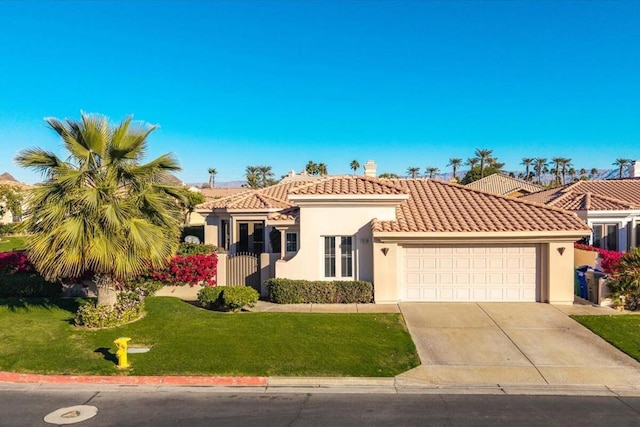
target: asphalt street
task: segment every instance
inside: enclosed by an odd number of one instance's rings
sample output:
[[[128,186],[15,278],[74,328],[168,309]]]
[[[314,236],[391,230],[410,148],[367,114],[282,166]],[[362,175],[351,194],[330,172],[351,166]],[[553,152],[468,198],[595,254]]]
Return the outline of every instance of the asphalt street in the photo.
[[[0,391],[0,426],[51,426],[43,420],[46,415],[60,408],[78,405],[90,405],[98,408],[98,413],[91,419],[72,425],[83,426],[335,426],[426,426],[512,426],[636,426],[640,424],[640,397],[566,396],[452,395],[418,394],[373,394],[281,393],[213,392],[208,389],[185,391],[174,388],[167,390],[151,390],[131,388],[110,391],[56,390],[39,389],[31,390],[5,388]]]

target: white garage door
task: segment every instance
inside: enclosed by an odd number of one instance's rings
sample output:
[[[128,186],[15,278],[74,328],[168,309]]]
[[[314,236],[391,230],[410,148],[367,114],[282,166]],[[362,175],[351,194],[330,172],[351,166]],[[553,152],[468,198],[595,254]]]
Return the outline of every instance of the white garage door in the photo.
[[[537,245],[476,245],[472,246],[452,245],[439,245],[437,246],[407,246],[403,248],[401,276],[401,298],[405,301],[491,301],[536,302],[537,267]]]

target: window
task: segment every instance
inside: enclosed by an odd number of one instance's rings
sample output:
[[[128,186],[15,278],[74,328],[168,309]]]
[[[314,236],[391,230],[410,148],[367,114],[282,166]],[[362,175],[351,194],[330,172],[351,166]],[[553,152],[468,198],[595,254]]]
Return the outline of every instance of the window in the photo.
[[[636,222],[635,227],[635,247],[640,247],[640,222]]]
[[[297,241],[297,233],[290,232],[286,232],[286,251],[289,252],[297,252],[298,248]]]
[[[353,277],[353,236],[324,236],[324,277],[337,277],[337,267],[336,263],[339,258],[340,261],[340,278],[349,278]]]
[[[604,249],[609,250],[618,250],[618,228],[617,224],[592,224],[593,232],[593,237],[592,241],[593,246]]]

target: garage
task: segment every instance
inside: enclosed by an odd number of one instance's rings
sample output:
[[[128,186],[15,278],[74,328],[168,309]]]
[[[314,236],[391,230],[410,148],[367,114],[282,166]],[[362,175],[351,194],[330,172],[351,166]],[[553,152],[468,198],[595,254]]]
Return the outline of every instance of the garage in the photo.
[[[522,245],[491,244],[493,245],[407,245],[402,248],[400,275],[400,299],[406,301],[473,302],[477,301],[496,302],[536,302],[537,298],[539,248],[536,244]]]

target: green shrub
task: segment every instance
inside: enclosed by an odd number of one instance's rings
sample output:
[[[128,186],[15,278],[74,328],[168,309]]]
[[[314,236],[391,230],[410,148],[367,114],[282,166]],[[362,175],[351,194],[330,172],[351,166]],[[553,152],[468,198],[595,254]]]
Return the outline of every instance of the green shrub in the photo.
[[[373,286],[370,282],[360,281],[315,281],[297,280],[276,278],[267,280],[265,283],[268,290],[270,300],[275,303],[284,304],[307,303],[369,303],[373,302]]]
[[[613,268],[614,273],[609,281],[608,286],[613,297],[617,299],[627,309],[635,311],[640,309],[640,248],[637,248],[624,254]]]
[[[203,307],[210,309],[218,309],[228,311],[238,311],[247,306],[252,308],[258,300],[259,296],[256,290],[250,287],[244,286],[217,286],[213,287],[205,287],[198,292],[198,300]]]
[[[162,281],[154,279],[150,277],[144,276],[139,276],[128,280],[125,282],[124,289],[128,291],[133,291],[138,292],[145,296],[152,296],[166,285],[166,283]]]
[[[49,282],[36,273],[18,273],[14,274],[0,274],[0,297],[38,297],[51,298],[60,296],[62,292],[62,284]]]
[[[0,236],[3,236],[13,234],[17,231],[16,230],[18,223],[0,223]]]
[[[185,243],[180,243],[177,253],[179,255],[206,255],[214,253],[227,253],[224,249],[213,245]]]
[[[227,311],[238,311],[244,307],[253,307],[258,300],[259,296],[257,291],[251,287],[245,286],[235,286],[231,287],[225,287],[220,296],[220,302],[223,308]]]
[[[210,286],[208,287],[204,287],[197,293],[197,298],[202,307],[210,309],[217,308],[219,307],[219,303],[220,295],[224,289],[224,287],[214,286]]]
[[[96,300],[88,300],[79,307],[74,317],[74,324],[77,326],[82,326],[90,328],[101,328],[116,327],[133,321],[140,318],[144,310],[144,298],[140,292],[133,292],[123,291],[118,294],[116,305],[98,304]]]
[[[361,281],[335,281],[334,284],[336,288],[335,301],[341,303],[373,303],[373,286],[371,282]]]

